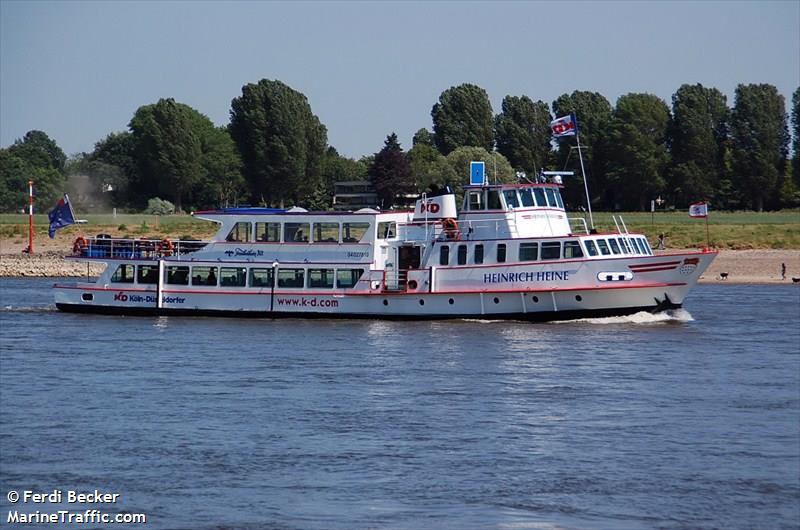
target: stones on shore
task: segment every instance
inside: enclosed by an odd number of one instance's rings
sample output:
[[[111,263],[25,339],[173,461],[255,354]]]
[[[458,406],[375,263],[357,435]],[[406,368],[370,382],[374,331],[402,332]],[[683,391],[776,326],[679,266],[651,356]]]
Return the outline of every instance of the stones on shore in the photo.
[[[41,253],[27,254],[0,254],[0,277],[85,277],[87,273],[87,264],[65,261],[65,252],[46,251]],[[90,275],[97,276],[105,267],[101,264],[90,264],[88,270]]]

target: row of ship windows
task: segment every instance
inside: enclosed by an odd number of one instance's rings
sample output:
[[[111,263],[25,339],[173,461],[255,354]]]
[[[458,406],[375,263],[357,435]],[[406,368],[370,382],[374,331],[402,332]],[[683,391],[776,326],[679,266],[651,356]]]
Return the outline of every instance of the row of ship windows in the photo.
[[[483,190],[468,190],[465,202],[466,210],[471,211],[509,209],[521,207],[546,207],[563,209],[564,205],[558,189],[554,188],[535,188],[526,188],[503,190],[502,194],[497,190],[493,189]]]
[[[568,241],[522,242],[518,244],[518,262],[543,260],[574,259],[584,257],[584,251],[579,240],[569,240]],[[653,255],[645,238],[635,237],[611,237],[588,240],[583,240],[589,256],[608,255],[638,254]],[[456,265],[466,265],[468,258],[468,244],[458,244],[456,248]],[[485,260],[485,250],[483,244],[473,244],[473,264],[482,264]],[[444,266],[450,265],[451,245],[441,245],[439,253],[439,265]],[[507,244],[501,243],[496,245],[496,263],[505,263],[507,259]]]
[[[257,288],[272,287],[275,279],[275,271],[272,267],[262,268],[199,266],[165,266],[164,283],[168,285],[184,285],[215,287],[248,287]],[[364,272],[364,269],[338,268],[277,268],[277,282],[274,287],[297,288],[338,288],[342,289],[354,287]],[[111,283],[134,283],[152,285],[158,283],[158,265],[147,265],[119,264],[111,278]]]
[[[240,221],[235,224],[226,237],[226,241],[247,243],[254,242],[288,242],[299,243],[306,242],[329,243],[359,243],[369,231],[371,223],[351,222],[340,223],[336,222],[259,222],[255,223]],[[396,222],[380,222],[378,226],[378,238],[385,239],[394,237],[396,233]]]

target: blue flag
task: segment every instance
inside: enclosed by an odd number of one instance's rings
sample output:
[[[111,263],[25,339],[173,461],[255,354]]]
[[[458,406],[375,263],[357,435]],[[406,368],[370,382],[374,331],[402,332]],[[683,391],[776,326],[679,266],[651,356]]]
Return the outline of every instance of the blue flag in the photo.
[[[48,234],[51,239],[55,237],[56,230],[75,223],[74,215],[67,195],[65,194],[63,199],[59,200],[56,206],[49,214],[50,225]]]

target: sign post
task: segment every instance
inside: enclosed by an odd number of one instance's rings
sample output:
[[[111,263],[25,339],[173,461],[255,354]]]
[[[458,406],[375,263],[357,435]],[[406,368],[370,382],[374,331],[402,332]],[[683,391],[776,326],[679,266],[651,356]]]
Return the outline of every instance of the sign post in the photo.
[[[33,243],[34,238],[33,231],[33,182],[32,179],[29,183],[29,244],[26,250],[27,253],[32,254],[34,250]]]

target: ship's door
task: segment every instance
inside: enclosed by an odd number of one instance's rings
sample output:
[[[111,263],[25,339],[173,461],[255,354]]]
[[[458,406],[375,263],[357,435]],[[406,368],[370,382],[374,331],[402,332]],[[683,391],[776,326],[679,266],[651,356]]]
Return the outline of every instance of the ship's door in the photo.
[[[420,267],[421,259],[421,247],[407,245],[409,246],[401,246],[398,250],[398,278],[400,287],[405,289],[409,269],[417,269]]]

